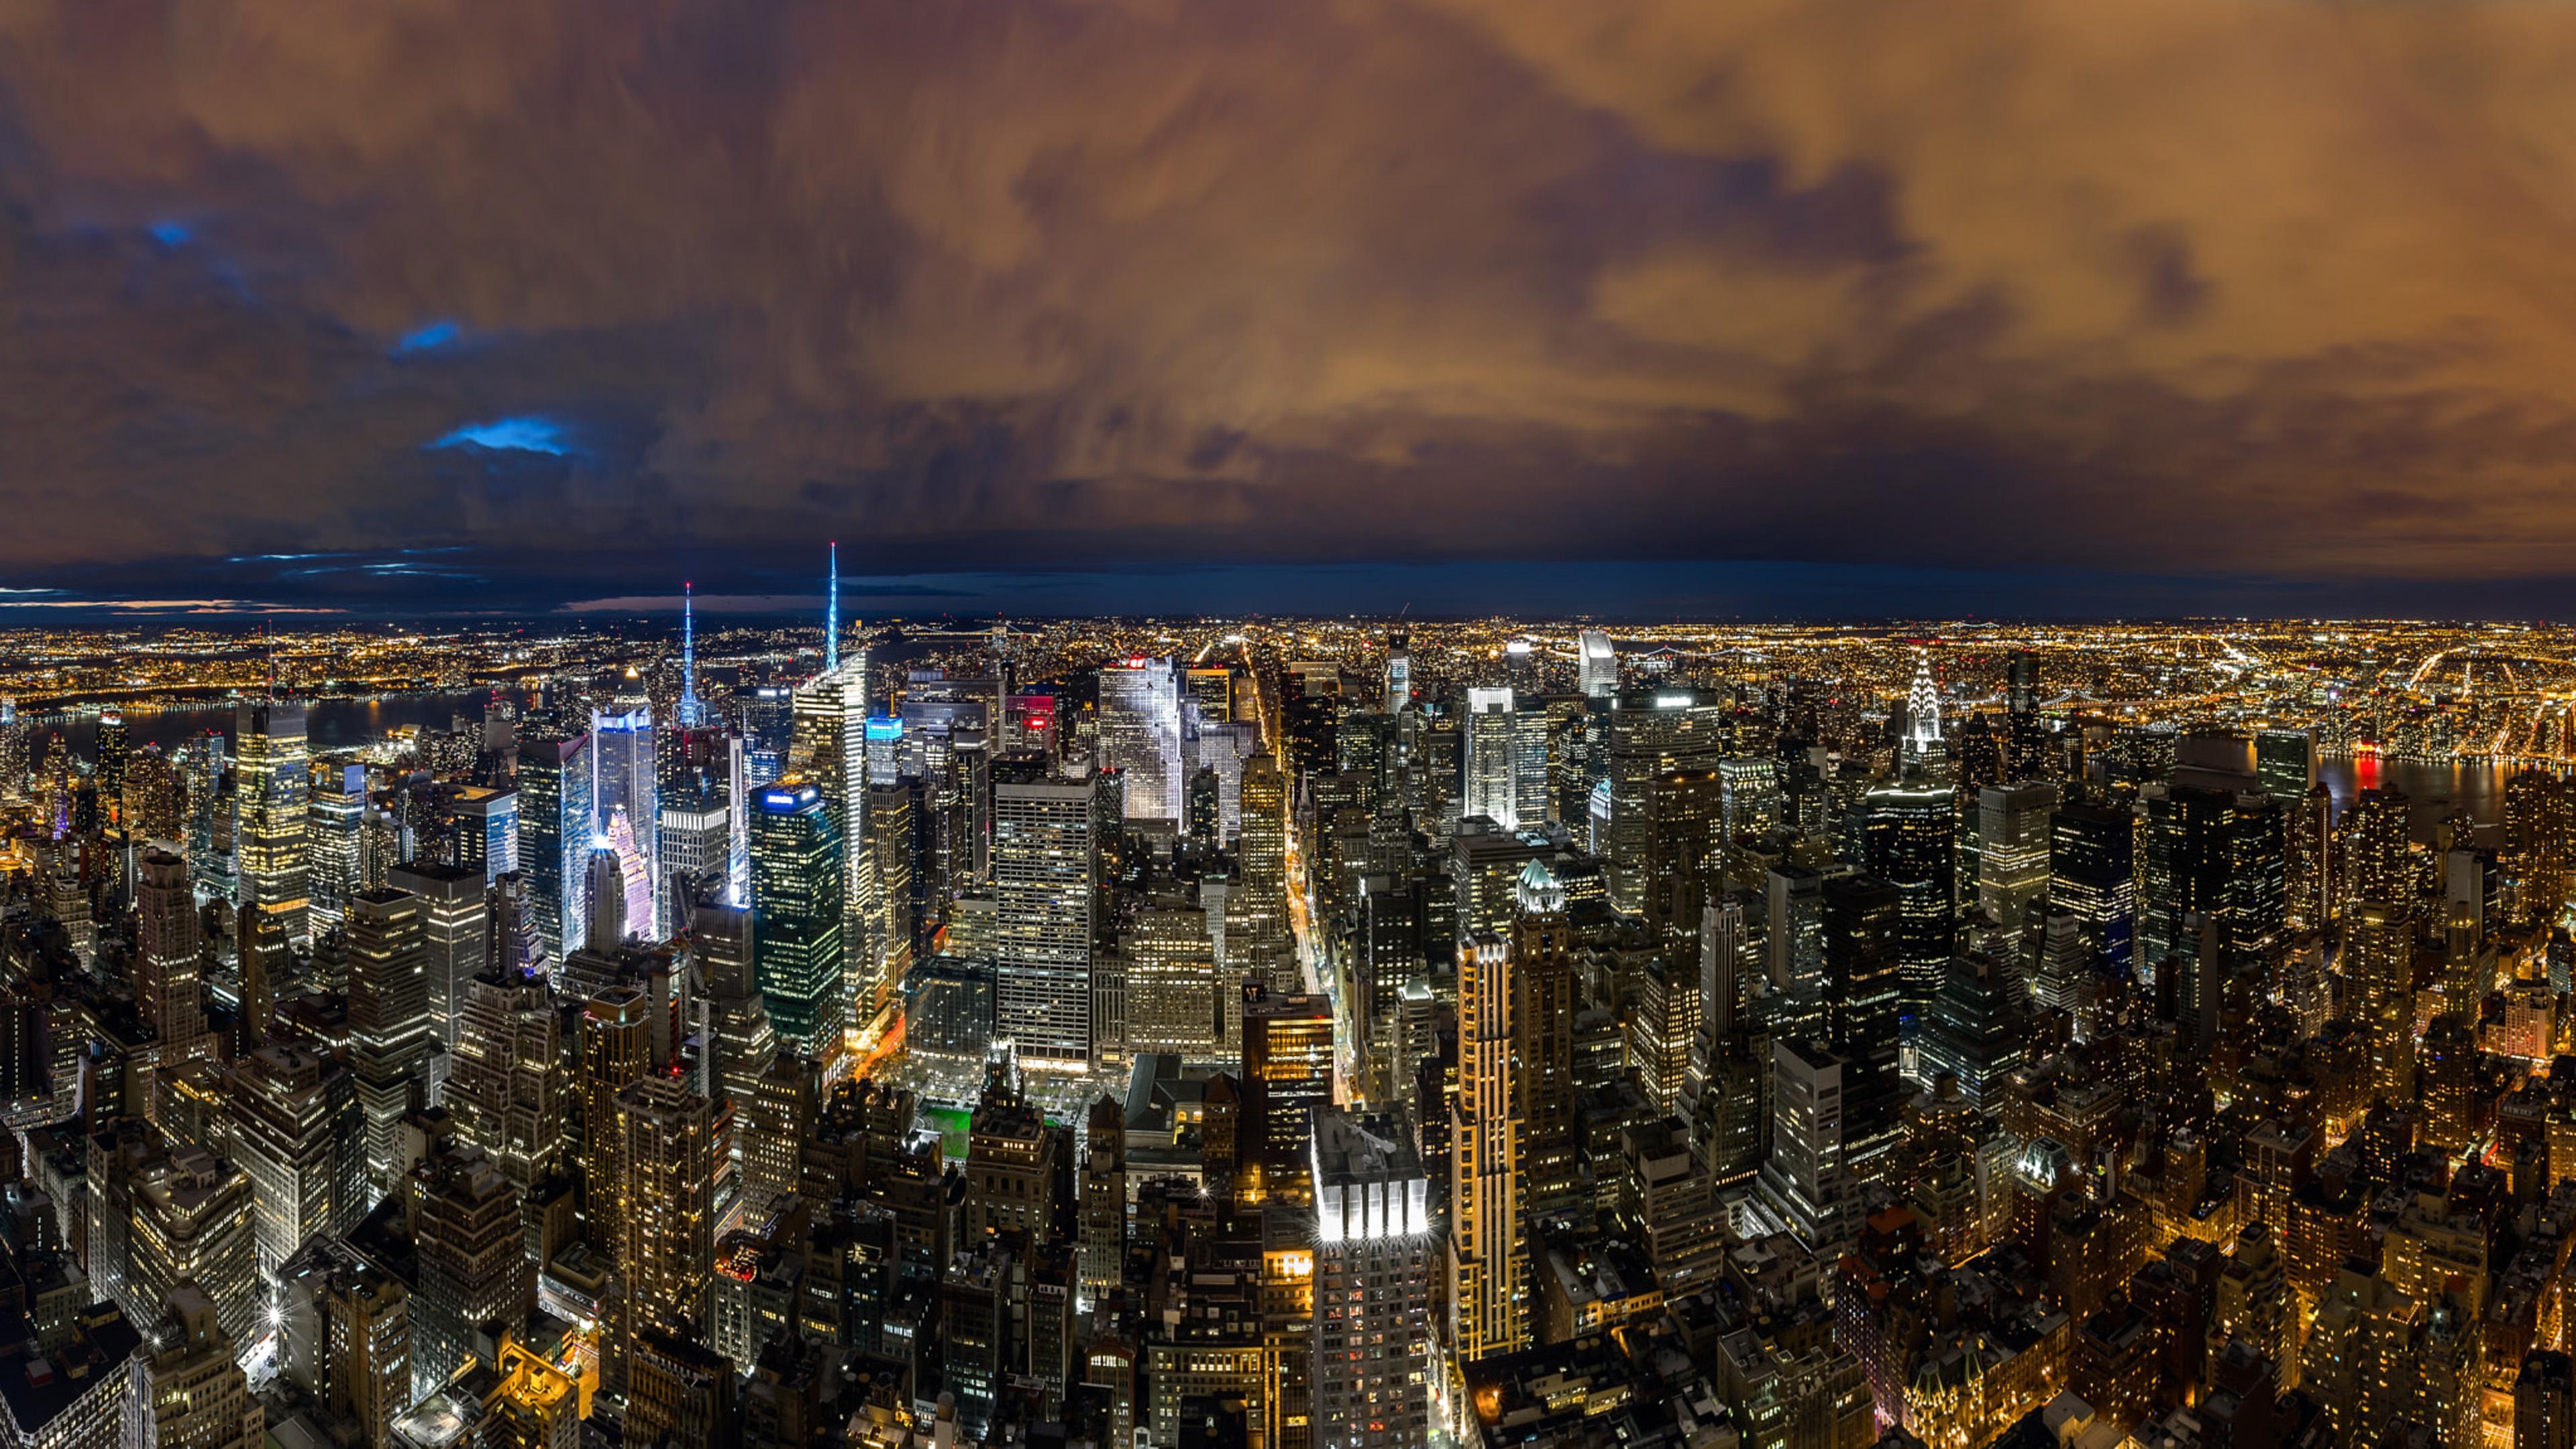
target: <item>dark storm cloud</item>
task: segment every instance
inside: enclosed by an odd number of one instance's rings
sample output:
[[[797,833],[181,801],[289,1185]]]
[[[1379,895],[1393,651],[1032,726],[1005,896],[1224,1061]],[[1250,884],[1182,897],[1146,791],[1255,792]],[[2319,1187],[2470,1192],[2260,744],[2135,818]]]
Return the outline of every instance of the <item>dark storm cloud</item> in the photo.
[[[644,570],[720,562],[746,596],[783,588],[760,561],[837,534],[854,569],[889,572],[1124,563],[1596,557],[2095,570],[2303,580],[2548,578],[2576,536],[2576,86],[2576,12],[2540,7],[2025,1],[1321,0],[767,0],[419,0],[368,6],[0,0],[0,448],[1,562],[23,578],[92,587],[156,560],[127,592],[358,598],[452,582],[389,550],[454,548],[497,598],[625,597]],[[228,561],[290,551],[353,555],[296,575]]]

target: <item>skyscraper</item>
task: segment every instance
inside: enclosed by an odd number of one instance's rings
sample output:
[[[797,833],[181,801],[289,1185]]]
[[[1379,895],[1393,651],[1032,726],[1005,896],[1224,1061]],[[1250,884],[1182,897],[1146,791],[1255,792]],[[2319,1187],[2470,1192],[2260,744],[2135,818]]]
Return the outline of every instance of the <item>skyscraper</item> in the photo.
[[[2174,959],[2191,956],[2199,947],[2184,918],[2197,911],[2216,919],[2224,969],[2262,974],[2272,970],[2287,942],[2287,900],[2283,810],[2262,790],[2180,780],[2170,785],[2150,785],[2140,791],[2139,929],[2142,970],[2153,969],[2161,979]]]
[[[1480,935],[1460,945],[1457,1043],[1458,1085],[1451,1113],[1450,1226],[1448,1259],[1449,1345],[1456,1358],[1465,1363],[1517,1349],[1529,1343],[1524,1226],[1518,1200],[1523,1132],[1512,1075],[1515,999],[1510,945],[1497,936]]]
[[[1864,832],[1866,870],[1898,890],[1900,913],[1895,943],[1899,966],[1903,1013],[1910,1034],[1938,990],[1956,946],[1956,887],[1957,819],[1951,790],[1921,771],[1909,782],[1883,786],[1868,792]]]
[[[1024,1061],[1068,1065],[1088,1063],[1091,1048],[1090,965],[1095,857],[1090,784],[1049,780],[1040,761],[1025,758],[997,765],[993,784],[994,854],[996,905],[996,1034],[1015,1042]]]
[[[1607,634],[1597,630],[1582,630],[1577,639],[1579,690],[1589,698],[1606,698],[1615,694],[1619,687],[1619,666],[1615,648]]]
[[[1608,810],[1594,851],[1604,857],[1611,905],[1625,914],[1643,913],[1652,813],[1649,799],[1658,778],[1683,769],[1712,769],[1729,753],[1727,710],[1718,698],[1685,688],[1631,689],[1612,696],[1603,725],[1602,767],[1606,789],[1595,796]]]
[[[658,737],[649,704],[640,699],[620,699],[612,710],[592,714],[593,832],[616,847],[629,880],[628,931],[649,942],[659,942],[670,934],[660,912],[658,877],[659,786]]]
[[[122,803],[131,754],[128,730],[121,711],[110,707],[99,712],[95,739],[95,768],[93,778],[103,810],[119,823],[123,823]]]
[[[360,828],[367,810],[368,796],[365,766],[354,763],[325,763],[315,771],[309,807],[309,838],[312,867],[312,913],[318,925],[338,925],[345,916],[348,897],[360,886]]]
[[[2317,782],[2316,742],[2312,729],[2279,727],[2263,729],[2256,736],[2254,746],[2255,773],[2259,784],[2284,810],[2295,808]]]
[[[657,1072],[632,1083],[617,1094],[615,1154],[627,1198],[618,1263],[626,1284],[624,1333],[630,1347],[641,1332],[655,1330],[689,1339],[706,1331],[706,1288],[713,1273],[714,1179],[712,1104],[674,1077]]]
[[[1466,729],[1465,777],[1461,799],[1462,815],[1488,817],[1507,829],[1517,829],[1519,821],[1515,765],[1513,691],[1509,688],[1476,688],[1468,690]]]
[[[1525,864],[1515,885],[1510,927],[1513,1054],[1512,1089],[1522,1137],[1519,1211],[1524,1222],[1544,1216],[1583,1220],[1586,1159],[1577,1110],[1581,1085],[1576,1081],[1572,1025],[1577,1013],[1573,930],[1566,912],[1566,889],[1542,861],[1534,858]]]
[[[1901,750],[1903,768],[1908,775],[1919,773],[1947,786],[1948,750],[1942,731],[1940,694],[1930,669],[1928,651],[1918,651],[1916,672],[1909,686],[1906,713],[1906,728]]]
[[[241,703],[235,711],[234,764],[240,903],[282,918],[289,941],[301,945],[307,937],[311,888],[308,837],[309,781],[303,706],[289,701],[268,699]]]
[[[347,934],[349,1020],[358,1097],[365,1116],[369,1178],[381,1190],[390,1191],[407,1164],[401,1158],[403,1115],[427,1102],[422,1070],[441,1041],[431,1013],[426,912],[420,898],[406,891],[385,889],[362,892],[352,898]]]
[[[2062,805],[2050,819],[2050,897],[2051,907],[2071,912],[2090,952],[2107,961],[2113,969],[2126,974],[2133,964],[2137,906],[2137,884],[2133,866],[2135,826],[2127,809],[2084,803]]]
[[[466,982],[445,1101],[463,1138],[481,1148],[488,1162],[522,1191],[560,1166],[574,1114],[573,1083],[566,1069],[566,1026],[543,976],[504,962]]]
[[[224,1329],[238,1341],[249,1342],[259,1321],[262,1295],[259,1286],[252,1183],[240,1169],[193,1142],[177,1142],[137,1172],[131,1185],[128,1308],[140,1316],[187,1282],[199,1284],[213,1300]]]
[[[415,1398],[426,1397],[463,1371],[473,1359],[475,1338],[489,1321],[513,1327],[523,1322],[534,1300],[534,1282],[524,1246],[519,1189],[476,1148],[441,1154],[415,1168],[411,1186],[419,1288],[413,1300],[412,1390]]]
[[[568,735],[555,730],[529,730],[519,736],[519,870],[525,876],[535,934],[546,961],[557,964],[584,944],[588,864],[596,836],[587,731]]]
[[[1237,1154],[1244,1167],[1238,1176],[1238,1197],[1303,1204],[1313,1200],[1310,1176],[1312,1113],[1332,1104],[1335,1067],[1334,1020],[1331,1000],[1323,995],[1274,994],[1256,983],[1243,987],[1241,1068],[1245,1099]]]
[[[591,1241],[613,1251],[622,1243],[629,1187],[618,1154],[620,1130],[617,1105],[620,1092],[656,1071],[652,1003],[638,987],[617,984],[597,992],[583,1007],[580,1032],[580,1088],[581,1096],[583,1199]]]
[[[457,840],[457,865],[481,873],[487,885],[519,869],[518,794],[513,790],[476,786],[460,787],[453,800]]]
[[[389,887],[417,896],[422,908],[424,958],[429,1018],[442,1043],[454,1048],[459,1039],[459,1021],[469,983],[487,968],[490,929],[485,881],[480,869],[418,862],[391,870]]]
[[[297,1043],[266,1043],[243,1058],[233,1078],[231,1156],[251,1181],[255,1242],[261,1274],[272,1278],[304,1243],[321,1233],[341,1231],[361,1218],[374,1201],[366,1179],[366,1130],[353,1076],[344,1064]]]
[[[1899,1072],[1903,960],[1899,951],[1905,924],[1903,891],[1864,873],[1832,876],[1823,883],[1825,989],[1823,993],[1824,1044],[1841,1059],[1843,1162],[1854,1174],[1873,1177],[1880,1159],[1896,1144],[1906,1091]],[[1943,979],[1949,975],[1950,961],[1940,962]],[[1928,1018],[1931,996],[1927,994],[1921,1008]]]
[[[1429,1442],[1430,1280],[1437,1238],[1428,1219],[1428,1184],[1406,1122],[1396,1117],[1364,1115],[1326,1106],[1317,1110],[1309,1170],[1315,1187],[1316,1228],[1312,1406],[1313,1442],[1321,1449],[1406,1449]]]
[[[836,824],[816,784],[792,775],[767,785],[756,797],[752,845],[753,867],[752,935],[756,977],[773,1030],[807,1052],[821,1057],[836,1048],[845,1020],[842,976],[845,966],[842,852]]]
[[[1822,1045],[1791,1038],[1773,1043],[1773,1145],[1756,1182],[1760,1197],[1805,1245],[1820,1252],[1851,1237],[1860,1200],[1860,1188],[1847,1162],[1843,1115],[1845,1063]]]
[[[842,948],[847,961],[867,960],[875,947],[868,937],[871,881],[865,869],[866,756],[865,751],[867,658],[863,650],[844,662],[835,643],[830,669],[799,687],[793,697],[793,728],[788,768],[818,791],[831,824],[841,874]],[[844,997],[838,1014],[846,1022],[858,982],[845,968],[839,983]]]
[[[1182,729],[1179,680],[1174,660],[1137,657],[1101,667],[1098,676],[1099,711],[1098,716],[1099,761],[1103,768],[1122,770],[1126,779],[1124,813],[1125,819],[1179,821],[1183,818]]]
[[[2030,907],[2047,896],[2050,880],[2051,818],[2056,802],[2055,787],[2038,781],[2005,786],[1988,786],[1979,793],[1978,907],[2000,927],[2005,941],[2017,949]]]
[[[201,1286],[191,1282],[177,1285],[166,1296],[163,1320],[132,1361],[135,1391],[123,1444],[168,1446],[172,1449],[258,1449],[268,1438],[265,1412],[250,1394],[242,1369],[235,1363],[235,1340],[221,1324],[215,1303]]]
[[[163,1045],[158,1065],[166,1071],[179,1063],[210,1054],[201,981],[201,929],[185,860],[164,850],[151,850],[142,857],[136,897],[138,932],[135,984],[137,1008]]]

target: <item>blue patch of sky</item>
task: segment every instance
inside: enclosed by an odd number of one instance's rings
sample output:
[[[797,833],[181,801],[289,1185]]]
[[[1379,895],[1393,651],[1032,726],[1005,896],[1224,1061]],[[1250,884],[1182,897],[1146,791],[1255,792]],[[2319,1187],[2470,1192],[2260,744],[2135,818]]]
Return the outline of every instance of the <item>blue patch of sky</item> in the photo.
[[[424,324],[400,336],[391,350],[394,355],[408,355],[437,350],[462,339],[464,334],[461,325],[450,319],[438,319]]]
[[[461,426],[427,445],[434,449],[478,448],[495,451],[517,451],[562,456],[575,451],[564,426],[552,419],[535,415],[522,415]]]

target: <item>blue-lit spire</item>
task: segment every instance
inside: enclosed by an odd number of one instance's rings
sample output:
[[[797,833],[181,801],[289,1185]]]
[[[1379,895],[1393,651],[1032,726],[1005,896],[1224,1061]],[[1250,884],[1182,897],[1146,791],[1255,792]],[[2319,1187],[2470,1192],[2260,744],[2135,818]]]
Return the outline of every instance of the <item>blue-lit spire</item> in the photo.
[[[693,583],[684,582],[683,674],[683,690],[676,708],[678,723],[685,728],[696,728],[704,723],[704,707],[695,690],[693,599]]]
[[[827,605],[825,629],[824,672],[828,674],[837,671],[839,660],[838,585],[837,540],[830,544],[829,576],[827,580]]]

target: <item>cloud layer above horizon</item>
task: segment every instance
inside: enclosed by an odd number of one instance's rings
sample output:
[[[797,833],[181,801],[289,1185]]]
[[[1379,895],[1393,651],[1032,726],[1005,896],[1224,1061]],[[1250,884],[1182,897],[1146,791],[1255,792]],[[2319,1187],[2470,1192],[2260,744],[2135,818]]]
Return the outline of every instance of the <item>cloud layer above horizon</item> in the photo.
[[[0,561],[22,573],[194,555],[412,549],[754,550],[838,535],[850,566],[878,570],[1507,557],[1718,559],[2420,581],[2566,575],[2576,519],[2576,8],[2518,0],[2384,6],[2231,0],[1310,0],[551,0],[395,0],[360,6],[232,0],[0,0],[0,507],[14,518]]]

